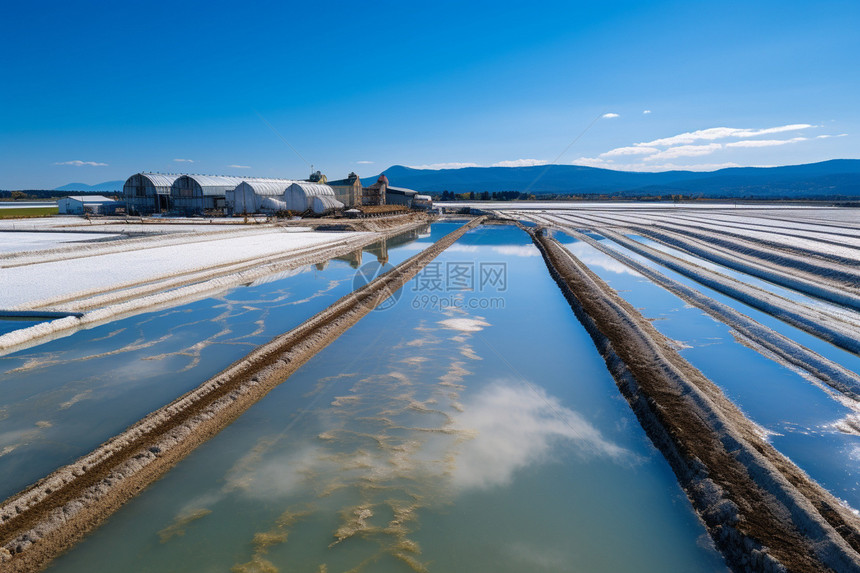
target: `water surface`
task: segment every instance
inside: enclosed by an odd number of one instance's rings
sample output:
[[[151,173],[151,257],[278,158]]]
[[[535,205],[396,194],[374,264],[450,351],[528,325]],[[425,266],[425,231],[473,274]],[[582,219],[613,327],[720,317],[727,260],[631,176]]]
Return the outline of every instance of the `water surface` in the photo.
[[[363,252],[273,275],[211,297],[162,310],[124,318],[0,358],[0,498],[7,497],[64,464],[70,463],[154,410],[189,391],[272,338],[292,328],[364,283],[355,281],[357,267],[363,264],[378,265],[377,259],[396,265],[458,226],[442,223],[425,232],[412,233],[368,246]]]
[[[853,508],[860,508],[860,436],[840,431],[838,424],[857,417],[860,412],[857,403],[811,379],[809,375],[772,359],[768,353],[752,347],[737,338],[733,330],[617,261],[588,245],[560,233],[555,236],[654,325],[663,334],[675,342],[681,355],[720,387],[733,402],[753,421],[762,427],[771,443],[817,481]],[[735,309],[856,372],[860,361],[857,357],[731,298],[714,291],[607,240],[607,245],[683,284]]]
[[[103,527],[51,566],[52,571],[405,571],[725,571],[663,457],[653,448],[614,383],[590,339],[573,314],[525,233],[510,227],[482,227],[466,235],[400,292],[396,304],[371,313],[233,423],[114,515]],[[480,266],[505,271],[480,279]],[[469,291],[469,267],[477,273]]]

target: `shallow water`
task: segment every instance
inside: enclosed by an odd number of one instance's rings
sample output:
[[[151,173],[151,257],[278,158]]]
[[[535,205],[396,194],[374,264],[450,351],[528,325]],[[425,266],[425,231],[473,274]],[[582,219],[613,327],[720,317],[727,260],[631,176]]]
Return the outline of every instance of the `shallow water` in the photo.
[[[17,330],[29,327],[43,322],[43,320],[37,320],[26,318],[18,318],[0,317],[0,335]]]
[[[642,314],[663,334],[675,341],[682,356],[720,387],[739,408],[767,432],[769,441],[817,481],[856,510],[860,505],[860,436],[840,432],[834,424],[856,416],[860,410],[856,402],[809,380],[795,369],[772,360],[764,354],[738,341],[730,328],[592,247],[560,233],[556,237]],[[608,240],[607,245],[683,284],[694,288],[856,372],[857,357],[756,310],[658,265]]]
[[[269,276],[213,297],[154,312],[121,319],[0,358],[0,498],[7,497],[64,464],[70,463],[149,413],[210,378],[263,343],[301,323],[353,289],[358,259],[348,257]],[[375,269],[378,256],[396,265],[458,226],[442,222],[425,233],[389,239],[385,250],[378,244],[368,246],[360,261]]]
[[[629,238],[673,256],[709,269],[752,286],[823,312],[855,322],[860,321],[860,315],[851,309],[810,296],[800,292],[754,276],[695,256],[644,237],[634,235],[630,235]]]
[[[586,332],[579,325],[525,233],[510,227],[482,227],[466,235],[404,289],[395,305],[369,314],[243,415],[116,514],[104,526],[50,567],[54,571],[404,571],[725,571],[664,459],[651,445],[612,380]],[[474,291],[456,290],[468,278],[463,266],[476,269]],[[505,270],[481,281],[480,264],[501,266]],[[436,281],[436,270],[442,270],[442,288]]]

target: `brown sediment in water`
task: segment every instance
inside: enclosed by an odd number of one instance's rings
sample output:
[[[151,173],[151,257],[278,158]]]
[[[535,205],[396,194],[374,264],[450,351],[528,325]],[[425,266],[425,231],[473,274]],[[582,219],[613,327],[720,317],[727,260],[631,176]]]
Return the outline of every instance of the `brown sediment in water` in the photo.
[[[555,240],[527,228],[557,283],[603,356],[620,389],[655,445],[661,450],[730,567],[738,571],[860,571],[860,520],[833,496],[767,443],[756,428],[716,385],[680,356],[669,340],[658,332],[643,316]]]
[[[161,476],[196,447],[216,434],[293,373],[301,366],[418,273],[423,267],[464,234],[483,220],[477,217],[365,286],[342,298],[301,325],[269,342],[193,390],[153,413],[75,462],[56,471],[0,504],[0,568],[11,573],[37,571],[96,527],[123,504]],[[269,566],[262,561],[254,565]]]
[[[157,533],[162,544],[166,543],[172,538],[178,536],[184,536],[186,526],[193,522],[198,520],[212,513],[211,510],[204,508],[181,514],[169,525]]]

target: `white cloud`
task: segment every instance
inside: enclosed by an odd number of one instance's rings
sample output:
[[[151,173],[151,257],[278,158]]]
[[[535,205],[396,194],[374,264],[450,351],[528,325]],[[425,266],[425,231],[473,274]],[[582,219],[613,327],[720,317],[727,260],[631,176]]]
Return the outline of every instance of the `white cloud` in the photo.
[[[671,147],[658,153],[649,156],[644,158],[645,161],[651,161],[671,159],[682,157],[693,157],[711,154],[723,148],[718,142],[704,145],[683,145],[675,147]]]
[[[516,160],[510,160],[502,161],[492,164],[492,167],[512,167],[535,166],[545,165],[549,162],[545,160],[531,159],[518,159]]]
[[[407,166],[413,169],[429,170],[448,169],[457,169],[469,167],[479,167],[478,163],[471,163],[465,162],[461,163],[455,162],[449,163],[440,163],[411,166]]]
[[[653,147],[637,146],[633,146],[631,147],[624,147],[616,148],[604,153],[600,154],[601,157],[609,157],[633,155],[645,155],[659,152],[659,149]]]
[[[367,164],[371,164],[375,163],[372,161],[362,160],[360,161],[356,161],[357,164],[363,164],[361,165]]]
[[[728,148],[753,148],[777,146],[809,140],[803,136],[786,140],[743,140],[724,144]]]
[[[848,135],[847,133],[843,133],[841,134],[836,135],[828,134],[820,135],[816,136],[816,139],[823,139],[839,137],[844,137]]]
[[[642,111],[643,114],[651,114],[652,112],[651,110],[647,109]]]
[[[532,245],[507,245],[505,246],[498,246],[492,247],[492,251],[501,255],[507,256],[526,257],[534,257],[541,256],[541,253]]]
[[[642,166],[641,171],[650,171],[657,172],[678,170],[707,172],[708,171],[714,171],[727,168],[740,167],[740,164],[733,162],[724,162],[722,163],[712,163],[700,164],[682,165],[671,163],[658,164],[650,166]]]
[[[453,484],[459,489],[483,488],[509,484],[517,472],[536,465],[550,463],[564,458],[566,452],[573,452],[585,458],[607,458],[624,465],[639,461],[635,454],[608,439],[582,415],[566,407],[557,399],[540,388],[502,382],[494,382],[482,388],[466,406],[464,411],[454,416],[454,428],[474,437],[464,443],[452,475]]]
[[[195,161],[191,159],[187,159],[177,158],[172,160],[175,162],[183,162],[192,163]]]
[[[599,158],[580,157],[572,162],[573,165],[578,165],[583,166],[604,168],[617,169],[621,169],[620,167],[616,167],[612,162]]]
[[[733,162],[699,164],[683,165],[672,163],[635,163],[621,164],[600,158],[580,157],[572,162],[573,165],[577,165],[622,171],[645,172],[656,172],[676,170],[695,171],[713,171],[721,169],[741,166]]]
[[[601,116],[601,118],[611,119],[612,118],[616,118],[620,117],[619,114],[609,112],[611,113],[606,113]]]
[[[236,169],[250,169],[251,167],[249,166],[233,164],[229,165],[228,166],[228,167]]]
[[[70,161],[60,162],[55,162],[54,165],[62,165],[79,166],[77,167],[84,166],[107,166],[108,164],[100,162],[75,160]]]
[[[689,144],[699,141],[711,141],[729,138],[746,138],[790,131],[796,131],[816,127],[810,124],[791,124],[772,128],[756,129],[719,127],[683,133],[672,137],[658,139],[647,142],[636,143],[635,146],[659,147]]]

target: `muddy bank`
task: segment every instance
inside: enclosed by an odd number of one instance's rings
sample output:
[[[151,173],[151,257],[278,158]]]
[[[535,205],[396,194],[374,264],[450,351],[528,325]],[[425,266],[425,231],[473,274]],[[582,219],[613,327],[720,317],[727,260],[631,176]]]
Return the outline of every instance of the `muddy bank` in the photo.
[[[730,566],[736,571],[860,571],[860,520],[765,441],[757,429],[713,383],[683,359],[654,327],[591,271],[554,240],[532,234],[552,274],[577,315],[594,340],[622,392],[654,444],[661,450]]]
[[[404,284],[457,239],[481,221],[476,218],[365,286],[342,298],[298,327],[264,345],[190,392],[151,414],[74,463],[60,469],[0,505],[0,567],[5,572],[38,571],[58,554],[73,545],[128,500],[162,475],[197,446],[216,434]]]

